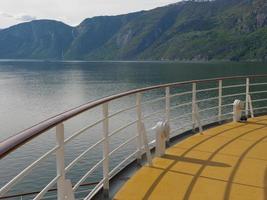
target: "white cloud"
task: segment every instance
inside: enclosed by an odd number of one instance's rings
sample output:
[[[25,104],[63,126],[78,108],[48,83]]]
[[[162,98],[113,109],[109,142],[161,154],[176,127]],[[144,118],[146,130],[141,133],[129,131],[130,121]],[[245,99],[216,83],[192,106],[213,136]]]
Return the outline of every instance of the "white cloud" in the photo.
[[[90,17],[102,15],[112,15],[123,14],[136,11],[151,9],[156,7],[165,5],[179,1],[180,0],[0,0],[0,8],[2,12],[0,12],[0,28],[6,27],[25,21],[30,21],[36,19],[53,19],[61,21],[74,26],[79,24],[83,19]]]
[[[0,11],[0,15],[1,17],[12,18],[13,16],[7,13],[1,12]]]
[[[1,20],[0,24],[0,28],[5,27],[7,27],[11,25],[17,24],[22,22],[26,22],[34,20],[38,19],[37,18],[37,17],[30,15],[22,13],[17,15],[13,15],[5,12],[1,12],[0,10],[0,20]]]
[[[14,17],[19,21],[25,22],[28,21],[36,20],[37,18],[37,17],[25,14],[20,14]]]

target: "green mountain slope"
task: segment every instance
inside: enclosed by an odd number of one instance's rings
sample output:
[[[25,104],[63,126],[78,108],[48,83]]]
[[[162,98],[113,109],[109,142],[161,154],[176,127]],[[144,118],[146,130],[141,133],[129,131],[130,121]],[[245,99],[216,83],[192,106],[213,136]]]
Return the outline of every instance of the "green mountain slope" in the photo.
[[[81,24],[76,27],[71,27],[59,22],[44,20],[21,24],[0,31],[0,58],[33,58],[56,59],[113,60],[210,60],[214,59],[219,60],[256,60],[267,61],[267,0],[216,0],[214,1],[186,1],[158,8],[148,11],[144,11],[125,15],[96,17],[84,20]]]
[[[81,24],[74,29],[76,36],[71,45],[65,56],[68,58],[77,59],[84,59],[84,56],[89,54],[94,51],[95,51],[100,47],[104,45],[125,25],[141,13],[131,13],[133,14],[114,16],[108,16],[96,17],[89,19],[84,20]]]
[[[0,58],[35,58],[39,59],[46,58],[62,58],[71,43],[73,39],[73,35],[72,34],[73,28],[67,25],[60,22],[48,20],[40,20],[38,21],[34,21],[27,23],[23,23],[4,30],[0,31]]]

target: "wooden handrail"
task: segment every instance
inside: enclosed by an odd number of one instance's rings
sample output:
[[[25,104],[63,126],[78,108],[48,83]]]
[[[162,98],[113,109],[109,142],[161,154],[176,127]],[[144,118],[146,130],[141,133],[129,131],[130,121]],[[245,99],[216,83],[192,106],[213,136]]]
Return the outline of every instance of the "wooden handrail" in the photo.
[[[0,159],[4,158],[8,154],[12,151],[36,137],[46,131],[56,126],[56,125],[76,116],[82,113],[100,105],[107,102],[123,97],[151,90],[168,87],[175,87],[187,84],[196,83],[209,82],[221,80],[231,80],[235,79],[252,78],[267,77],[267,74],[263,74],[261,75],[239,76],[226,77],[207,79],[195,80],[187,81],[172,83],[164,84],[132,90],[114,95],[109,96],[98,100],[89,102],[82,105],[69,110],[47,119],[37,124],[18,133],[6,139],[0,143]]]

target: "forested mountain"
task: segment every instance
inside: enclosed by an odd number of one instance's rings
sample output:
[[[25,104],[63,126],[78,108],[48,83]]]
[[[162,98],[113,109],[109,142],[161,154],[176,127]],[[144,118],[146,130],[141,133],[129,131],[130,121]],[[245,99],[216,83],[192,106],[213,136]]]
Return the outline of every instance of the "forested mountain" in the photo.
[[[23,58],[46,59],[113,60],[256,60],[267,61],[267,0],[216,0],[214,1],[184,1],[151,10],[115,16],[103,16],[85,19],[79,26],[72,27],[58,21],[44,20],[38,20],[26,23],[19,24],[0,31],[0,58]]]

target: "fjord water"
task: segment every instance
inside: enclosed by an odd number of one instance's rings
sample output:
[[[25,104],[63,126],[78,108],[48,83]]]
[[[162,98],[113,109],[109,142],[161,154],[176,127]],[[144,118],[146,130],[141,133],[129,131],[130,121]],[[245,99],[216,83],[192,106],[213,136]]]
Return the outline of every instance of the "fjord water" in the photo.
[[[158,84],[196,79],[241,75],[263,74],[267,72],[266,64],[262,63],[236,63],[222,62],[200,63],[158,62],[56,62],[34,61],[10,61],[0,61],[0,139],[3,140],[10,136],[47,118],[84,103],[98,99],[102,97],[137,88]],[[55,144],[54,134],[49,133],[42,136],[30,145],[0,161],[0,186],[7,182],[11,176],[15,175],[35,159]],[[42,184],[47,183],[55,172],[48,164],[44,164],[41,170],[35,172],[34,182],[30,177],[23,182],[15,191],[22,191],[22,188],[27,188],[26,192],[40,189]],[[75,151],[82,152],[83,148],[94,142],[95,136],[88,135],[84,138],[76,141],[69,146],[67,159],[71,160],[73,157],[77,156]],[[84,167],[83,175],[89,168],[90,164],[85,161],[80,165]],[[102,156],[96,151],[90,158],[96,159]],[[95,116],[102,115],[101,110],[94,111]],[[117,140],[114,144],[119,144],[120,137],[125,139],[123,135],[119,135]],[[78,172],[76,171],[69,177],[76,177]],[[51,158],[48,163],[53,163],[53,158]],[[147,98],[152,99],[154,94]],[[85,142],[88,139],[89,143]],[[98,174],[94,176],[97,178]]]
[[[13,62],[0,62],[0,107],[1,111],[0,120],[1,124],[0,129],[0,139],[2,140],[28,127],[56,114],[90,101],[113,94],[133,89],[157,84],[182,81],[187,80],[239,75],[258,74],[267,73],[267,68],[266,64],[260,63],[190,63],[164,62]]]

